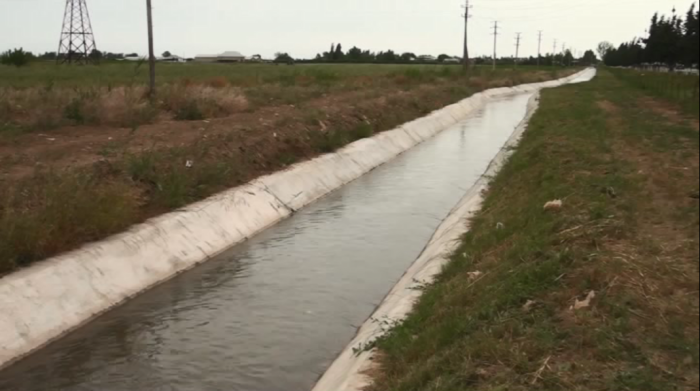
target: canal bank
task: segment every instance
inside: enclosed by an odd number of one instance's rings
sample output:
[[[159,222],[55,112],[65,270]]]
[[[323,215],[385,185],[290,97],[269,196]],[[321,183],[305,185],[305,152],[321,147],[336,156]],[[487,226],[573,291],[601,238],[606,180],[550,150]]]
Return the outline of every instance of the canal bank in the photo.
[[[72,322],[74,327],[82,313],[83,322],[105,309],[90,306],[91,293],[102,300],[99,304],[111,306],[143,290],[145,283],[160,278],[155,284],[210,257],[217,252],[217,246],[223,247],[223,242],[235,243],[253,236],[255,230],[262,230],[274,222],[268,221],[271,215],[274,219],[283,219],[337,187],[352,180],[382,163],[383,157],[395,156],[424,140],[430,140],[429,143],[439,143],[439,139],[430,139],[432,134],[438,133],[448,127],[452,131],[460,115],[471,112],[489,102],[499,103],[499,99],[506,99],[502,103],[506,107],[484,111],[490,114],[486,124],[469,125],[470,117],[464,125],[462,136],[467,143],[461,146],[470,150],[449,151],[460,144],[456,139],[441,141],[450,145],[442,149],[426,149],[429,158],[417,169],[414,167],[400,175],[389,171],[392,167],[384,166],[351,186],[359,186],[368,182],[380,188],[397,186],[396,193],[385,194],[371,203],[362,200],[348,204],[340,202],[340,205],[330,206],[324,203],[332,198],[344,195],[343,191],[335,193],[320,203],[312,205],[316,212],[304,209],[295,214],[291,220],[284,221],[287,232],[278,233],[287,246],[293,246],[280,253],[272,253],[266,258],[267,262],[251,262],[255,267],[275,265],[273,270],[259,270],[252,275],[263,279],[256,286],[278,299],[286,292],[294,292],[304,303],[312,303],[340,286],[345,286],[341,280],[328,279],[328,290],[313,291],[305,288],[315,280],[336,275],[340,269],[335,269],[343,265],[351,269],[343,272],[348,275],[351,272],[360,273],[346,281],[353,293],[341,292],[346,303],[362,303],[368,307],[358,311],[353,317],[352,323],[346,326],[350,331],[365,318],[391,285],[418,254],[444,216],[480,176],[525,114],[527,101],[529,100],[528,91],[534,91],[544,86],[528,86],[514,89],[501,89],[471,98],[461,104],[450,107],[425,119],[404,126],[402,128],[380,135],[370,140],[363,140],[333,155],[329,155],[295,167],[292,170],[262,179],[233,192],[194,206],[179,214],[167,216],[139,229],[136,231],[141,235],[134,238],[133,233],[115,239],[105,244],[37,266],[9,277],[16,287],[25,287],[35,290],[11,303],[3,302],[3,306],[14,305],[17,312],[15,314],[26,314],[26,318],[35,322],[14,322],[14,324],[7,323],[8,331],[14,331],[14,339],[12,334],[3,333],[4,337],[9,336],[9,342],[26,341],[49,333]],[[293,327],[299,320],[292,316],[294,323],[285,325],[275,314],[282,308],[276,304],[269,303],[257,306],[244,294],[239,299],[234,290],[230,293],[221,293],[228,310],[245,311],[232,324],[227,323],[232,319],[219,319],[219,321],[209,321],[208,325],[190,324],[182,330],[206,333],[202,341],[210,340],[206,335],[217,335],[230,327],[236,329],[235,324],[245,324],[244,329],[252,328],[250,332],[258,337],[252,338],[255,342],[265,341],[263,335],[279,335],[281,339],[278,341],[273,338],[265,344],[267,348],[256,344],[254,349],[242,345],[241,349],[233,349],[236,359],[232,359],[224,367],[237,367],[243,373],[240,378],[250,377],[252,382],[240,389],[258,389],[275,390],[276,384],[255,384],[256,379],[269,378],[265,371],[280,369],[256,352],[255,364],[247,364],[239,360],[253,353],[252,350],[267,351],[270,357],[280,354],[283,341],[293,340],[295,337],[282,331],[291,329],[299,331],[299,327]],[[89,366],[101,363],[112,362],[108,367],[119,373],[128,373],[117,369],[124,358],[114,358],[117,363],[111,361],[114,351],[106,349],[105,356],[89,351],[96,344],[94,339],[89,347],[70,339],[83,332],[95,332],[97,336],[110,327],[99,322],[108,322],[111,315],[121,318],[117,314],[108,314],[85,328],[91,330],[80,330],[55,345],[63,343],[76,344],[83,347],[72,357],[78,360],[84,354],[97,354],[102,359],[92,362]],[[304,237],[295,232],[295,227],[304,227],[307,224],[299,222],[299,216],[306,216],[312,227],[322,224],[332,217],[338,216],[338,210],[356,210],[362,204],[372,205],[365,213],[346,213],[351,216],[355,215],[364,217],[364,223],[349,224],[341,221],[339,225],[312,232],[315,235]],[[422,226],[414,229],[424,234],[408,241],[412,244],[406,246],[406,253],[402,253],[398,248],[386,249],[386,242],[401,242],[397,239],[390,240],[385,237],[373,246],[369,245],[370,236],[382,239],[381,232],[390,232],[403,238],[411,226]],[[158,325],[165,322],[167,325],[173,319],[159,317],[163,315],[162,303],[158,300],[144,307],[138,307],[137,313],[148,313],[149,307],[158,320],[125,327],[126,329],[136,328],[134,332],[139,335],[142,326],[154,333]],[[432,196],[451,193],[450,200],[445,202],[444,211],[421,215],[420,210],[429,205],[432,207],[431,202],[424,203],[419,200],[428,200],[432,198],[421,197],[420,191],[429,190]],[[339,260],[342,254],[357,252],[356,261],[332,264],[335,268],[322,269],[315,275],[303,267],[309,266],[304,260],[318,257],[321,266],[329,267],[328,260]],[[452,165],[460,170],[455,174],[461,184],[453,185],[436,183],[434,188],[425,188],[425,184],[442,178],[431,178],[436,176],[435,173],[448,171]],[[88,289],[85,286],[62,286],[56,282],[62,277],[70,278],[74,274],[62,273],[60,268],[73,266],[82,277],[81,283],[90,282]],[[271,276],[274,270],[284,270],[286,273],[279,278],[305,283],[295,289],[270,284],[266,278],[274,280]],[[172,384],[170,376],[182,376],[177,360],[162,364],[163,384]],[[174,289],[189,298],[188,290],[182,286],[184,280],[195,278],[199,267],[190,278],[190,272],[158,289]],[[241,274],[237,270],[230,270],[236,263],[219,259],[210,264],[225,268],[229,274],[222,273],[237,282]],[[379,260],[394,256],[398,264],[391,264],[394,275],[386,275],[371,267],[385,265]],[[68,369],[52,360],[44,361],[51,353],[35,359],[44,363],[39,366],[54,374],[49,368],[62,372]],[[116,273],[116,270],[109,270],[109,274],[104,269],[90,270],[90,265],[120,267],[132,261],[135,266],[125,272]],[[368,296],[364,303],[355,290],[362,287],[361,281],[371,279],[376,286],[373,289],[366,288]],[[47,279],[48,284],[28,284],[23,280],[24,285],[17,283],[18,278],[28,278],[39,276]],[[295,347],[308,352],[325,343],[323,341],[304,340],[305,344]],[[346,248],[338,244],[349,234],[346,230],[338,227],[354,227],[352,236],[359,236],[359,240],[346,243]],[[369,229],[359,229],[362,234],[356,232],[363,224],[371,228],[376,222],[386,220],[399,225],[383,226],[377,223],[374,235],[369,234]],[[160,342],[146,343],[146,346],[160,349],[169,345],[169,339],[160,334]],[[325,253],[321,251],[312,251],[322,241],[335,250],[346,249],[341,252]],[[334,332],[327,333],[333,337],[325,342],[331,352],[340,348],[331,342],[343,339]],[[312,309],[302,311],[303,314],[311,312],[308,316],[321,329],[321,319],[313,315],[318,313]],[[409,223],[396,218],[401,215],[417,216],[428,220],[418,220]],[[153,297],[142,297],[115,311],[127,310],[140,300],[148,303]],[[191,294],[204,295],[205,297],[197,296],[198,300],[217,294],[209,290],[196,290]],[[72,373],[83,381],[96,381],[81,370]],[[196,302],[195,308],[208,311],[215,310],[206,302]],[[316,366],[311,365],[307,367],[319,372],[329,363],[321,359]],[[412,159],[411,153],[400,157],[400,160],[394,164],[407,164]],[[424,173],[424,181],[413,184],[415,171]],[[247,332],[231,333],[235,340],[246,340]],[[479,158],[475,162],[450,161],[448,158]],[[206,319],[213,314],[188,317],[188,322],[197,322],[197,319]],[[487,132],[497,127],[503,136],[499,139]],[[320,333],[308,324],[300,330],[308,329],[316,337]],[[293,274],[293,270],[288,270],[293,264],[301,268],[301,274]],[[507,99],[519,91],[525,94],[518,95],[517,103]],[[264,239],[258,236],[241,247],[252,246],[254,241]],[[287,305],[296,315],[300,305]],[[342,315],[337,314],[327,319],[332,324]],[[391,206],[409,208],[391,213]],[[33,357],[14,368],[31,364]],[[465,175],[461,170],[467,165],[471,174]],[[159,366],[151,369],[148,374],[156,378],[152,371],[158,372]],[[51,323],[55,319],[67,322],[57,325]],[[207,348],[212,348],[211,344],[204,343],[203,355]],[[240,211],[247,210],[256,212],[252,216]],[[261,325],[272,326],[275,330],[265,330]],[[109,383],[96,383],[109,390]],[[362,266],[361,260],[376,260]],[[285,376],[276,376],[272,380],[281,381]],[[270,242],[258,242],[264,249]],[[378,172],[388,172],[382,180]],[[221,382],[231,381],[229,377],[223,376]],[[212,327],[225,327],[214,333]],[[15,347],[3,341],[3,347]],[[386,210],[389,215],[382,217],[381,212]],[[260,318],[253,316],[258,311],[262,314]],[[118,280],[110,280],[109,277],[120,276]],[[66,300],[57,306],[55,300]],[[35,326],[45,332],[43,334],[34,329]],[[249,258],[260,260],[255,254]],[[235,252],[242,250],[239,247],[231,250]],[[313,187],[295,187],[313,184]],[[160,353],[152,352],[148,354],[158,356]],[[104,369],[92,368],[100,373]],[[427,148],[431,145],[421,145],[420,148]],[[470,131],[471,126],[480,131]],[[138,319],[138,317],[128,316],[128,319]],[[85,258],[87,263],[77,262]],[[273,234],[266,231],[262,236]],[[294,249],[304,250],[297,254]],[[326,328],[333,331],[337,326]],[[211,363],[222,362],[220,358]],[[312,169],[312,164],[321,164]],[[193,355],[198,350],[192,347]],[[336,233],[340,236],[326,236]],[[179,236],[171,236],[179,231]],[[371,257],[363,252],[371,252]],[[78,341],[86,341],[82,336]],[[176,328],[185,326],[179,323]],[[418,186],[402,188],[400,186]],[[92,310],[86,313],[86,307]],[[377,282],[372,277],[376,274]],[[137,340],[126,344],[137,343]],[[289,384],[289,381],[278,384]],[[558,83],[550,83],[550,87]],[[108,261],[104,261],[104,257],[108,257]],[[278,263],[286,259],[288,262]],[[209,267],[209,263],[201,268]],[[8,353],[8,349],[4,349],[4,353]],[[57,352],[65,352],[65,348]],[[377,193],[376,189],[370,193]],[[57,336],[66,331],[63,330]]]

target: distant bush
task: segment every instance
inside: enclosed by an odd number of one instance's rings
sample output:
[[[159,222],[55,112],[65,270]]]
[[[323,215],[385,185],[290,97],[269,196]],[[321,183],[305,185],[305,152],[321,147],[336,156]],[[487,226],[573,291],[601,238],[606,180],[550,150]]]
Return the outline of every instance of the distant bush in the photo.
[[[0,56],[0,63],[4,65],[12,66],[21,67],[28,65],[32,57],[32,53],[26,52],[21,48],[19,49],[9,50],[1,55]]]

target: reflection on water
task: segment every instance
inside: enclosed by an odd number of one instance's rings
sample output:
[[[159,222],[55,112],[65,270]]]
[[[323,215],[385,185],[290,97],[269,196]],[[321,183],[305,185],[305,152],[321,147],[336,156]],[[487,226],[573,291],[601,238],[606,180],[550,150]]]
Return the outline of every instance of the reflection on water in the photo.
[[[478,178],[524,116],[529,95],[520,95],[492,103],[469,119],[309,207],[252,240],[122,306],[31,357],[0,373],[0,391],[80,390],[101,391],[147,390],[202,391],[307,391],[417,256],[447,213]]]

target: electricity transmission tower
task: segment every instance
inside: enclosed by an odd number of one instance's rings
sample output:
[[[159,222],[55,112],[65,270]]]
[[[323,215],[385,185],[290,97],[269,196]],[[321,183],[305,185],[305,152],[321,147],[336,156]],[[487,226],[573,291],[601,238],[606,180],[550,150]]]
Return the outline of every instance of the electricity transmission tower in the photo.
[[[72,63],[85,64],[92,61],[91,55],[96,49],[96,45],[88,11],[86,0],[66,0],[66,4],[57,57],[58,61],[62,63]]]

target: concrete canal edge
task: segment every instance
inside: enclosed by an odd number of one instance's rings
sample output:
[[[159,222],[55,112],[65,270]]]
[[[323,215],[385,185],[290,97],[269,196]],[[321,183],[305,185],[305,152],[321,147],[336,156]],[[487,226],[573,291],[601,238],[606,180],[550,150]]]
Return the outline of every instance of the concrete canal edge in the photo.
[[[433,282],[435,277],[440,273],[460,244],[460,238],[469,231],[470,218],[480,210],[484,199],[483,193],[488,190],[490,178],[496,175],[514,152],[512,148],[518,145],[532,117],[539,107],[539,91],[537,91],[528,103],[526,115],[509,139],[494,158],[485,172],[440,225],[422,253],[392,289],[369,319],[360,327],[356,336],[320,378],[312,391],[362,391],[371,385],[371,380],[367,374],[372,372],[376,349],[366,350],[379,338],[387,333],[393,326],[407,317],[422,294],[422,287]]]
[[[161,216],[103,241],[87,245],[78,250],[40,263],[0,279],[0,369],[72,331],[103,313],[149,289],[208,260],[235,245],[243,242],[331,192],[356,179],[460,121],[489,101],[506,95],[536,91],[565,84],[576,78],[579,74],[560,80],[485,91],[392,130],[351,144],[338,151],[294,166],[287,170],[257,179],[245,185],[227,191],[178,211]],[[341,388],[325,388],[321,391],[340,391]],[[459,218],[454,224],[462,224]]]

